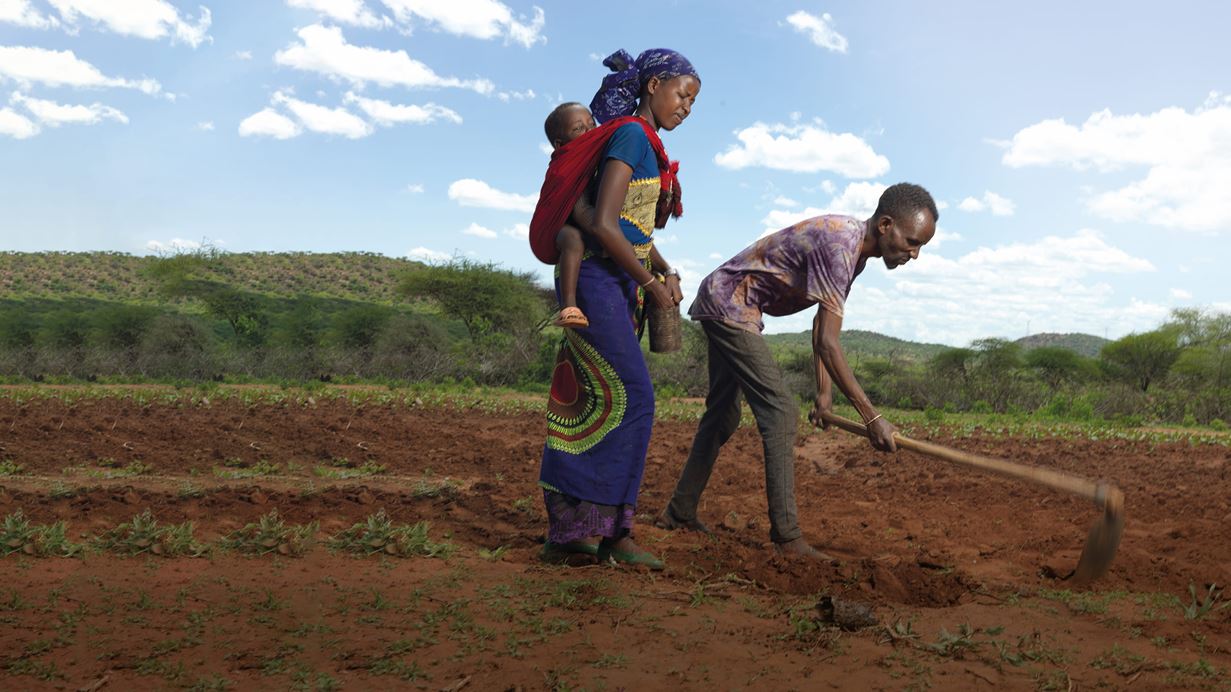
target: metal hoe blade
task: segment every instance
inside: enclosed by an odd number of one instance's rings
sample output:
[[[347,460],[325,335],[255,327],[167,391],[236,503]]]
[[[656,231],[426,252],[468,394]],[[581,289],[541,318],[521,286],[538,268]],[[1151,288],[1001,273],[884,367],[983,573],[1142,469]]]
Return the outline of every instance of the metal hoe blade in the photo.
[[[1077,586],[1085,586],[1105,574],[1110,567],[1119,545],[1124,526],[1124,495],[1118,488],[1100,482],[1097,493],[1101,495],[1103,514],[1092,526],[1077,566],[1067,579]]]

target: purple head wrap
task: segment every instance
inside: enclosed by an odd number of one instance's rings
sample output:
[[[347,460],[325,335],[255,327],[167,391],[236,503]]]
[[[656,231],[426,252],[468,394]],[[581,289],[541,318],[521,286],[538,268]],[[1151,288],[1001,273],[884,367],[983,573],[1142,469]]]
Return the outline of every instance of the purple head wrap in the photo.
[[[614,73],[605,77],[590,106],[594,118],[600,124],[612,119],[633,114],[636,109],[642,86],[653,76],[665,81],[685,74],[701,79],[692,65],[682,54],[672,50],[659,48],[644,51],[635,60],[622,48],[606,58],[602,63]]]

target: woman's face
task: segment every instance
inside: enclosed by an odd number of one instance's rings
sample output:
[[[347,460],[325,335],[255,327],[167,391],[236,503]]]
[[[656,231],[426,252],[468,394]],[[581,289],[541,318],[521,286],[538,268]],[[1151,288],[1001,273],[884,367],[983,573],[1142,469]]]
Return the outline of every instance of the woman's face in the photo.
[[[688,117],[700,91],[701,85],[698,79],[690,75],[681,75],[665,81],[654,77],[647,83],[646,88],[648,93],[650,110],[658,127],[668,131],[673,130]]]

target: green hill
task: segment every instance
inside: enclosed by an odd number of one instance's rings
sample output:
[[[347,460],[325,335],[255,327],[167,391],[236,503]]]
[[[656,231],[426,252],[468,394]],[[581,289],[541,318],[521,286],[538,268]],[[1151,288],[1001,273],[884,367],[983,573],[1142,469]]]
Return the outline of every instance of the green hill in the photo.
[[[844,351],[849,359],[856,360],[862,358],[880,358],[897,361],[924,362],[949,347],[939,344],[930,344],[914,342],[863,330],[845,330],[840,334]],[[780,354],[787,351],[811,350],[811,331],[804,332],[766,335],[767,340],[774,351]]]
[[[1023,352],[1042,347],[1056,347],[1066,349],[1087,357],[1097,357],[1103,346],[1109,343],[1108,339],[1088,334],[1076,333],[1061,334],[1057,333],[1040,333],[1017,339],[1015,343],[1022,347]]]
[[[371,253],[261,253],[219,253],[215,266],[204,278],[223,282],[238,289],[276,297],[307,295],[363,302],[392,303],[397,300],[396,285],[400,274],[424,266],[418,262]],[[109,252],[59,253],[55,252],[26,253],[0,252],[0,295],[13,299],[59,299],[82,298],[119,302],[160,303],[165,301],[158,296],[155,283],[147,276],[146,269],[158,261],[158,257]]]

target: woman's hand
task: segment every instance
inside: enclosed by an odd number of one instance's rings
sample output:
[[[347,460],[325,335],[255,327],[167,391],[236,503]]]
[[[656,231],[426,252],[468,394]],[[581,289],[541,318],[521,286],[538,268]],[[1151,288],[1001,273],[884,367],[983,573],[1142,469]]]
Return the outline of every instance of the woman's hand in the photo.
[[[665,285],[671,293],[674,303],[678,305],[682,302],[683,298],[679,276],[675,274],[672,274],[665,277]]]
[[[648,297],[650,297],[654,304],[659,307],[672,307],[679,303],[675,299],[670,289],[663,283],[655,279],[645,287],[645,291]]]

